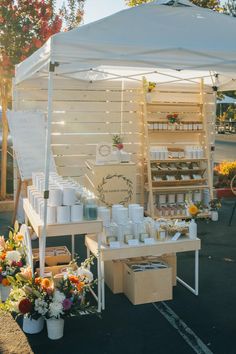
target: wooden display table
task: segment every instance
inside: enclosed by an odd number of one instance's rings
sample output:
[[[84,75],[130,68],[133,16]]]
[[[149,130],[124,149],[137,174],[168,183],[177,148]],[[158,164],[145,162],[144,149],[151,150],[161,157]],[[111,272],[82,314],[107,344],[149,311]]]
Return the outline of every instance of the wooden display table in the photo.
[[[147,245],[141,244],[137,246],[130,246],[123,243],[120,248],[111,248],[103,244],[99,248],[98,242],[95,235],[90,235],[85,237],[85,242],[89,256],[90,252],[97,257],[99,257],[98,261],[100,260],[101,264],[102,288],[102,308],[105,309],[105,294],[104,271],[104,262],[112,260],[120,260],[128,258],[147,256],[160,256],[164,254],[177,253],[182,252],[195,251],[195,270],[194,274],[195,278],[195,287],[193,288],[177,276],[177,280],[190,291],[196,295],[198,295],[199,291],[199,251],[201,247],[201,240],[197,238],[198,239],[193,240],[189,239],[182,239],[175,241],[157,241],[151,245]]]
[[[98,250],[99,250],[101,242],[101,238],[103,229],[103,224],[102,220],[89,221],[84,220],[76,223],[62,224],[51,224],[47,225],[46,230],[46,237],[54,237],[67,235],[71,235],[72,247],[72,257],[74,257],[74,239],[75,235],[94,234],[97,240]],[[31,222],[30,223],[36,234],[40,238],[42,235],[43,227],[43,223],[39,217],[39,216],[34,210],[27,199],[23,199],[23,207],[25,214],[25,223]],[[98,259],[97,275],[98,277],[98,293],[97,297],[92,290],[92,292],[98,303],[98,311],[101,311],[102,298],[101,297],[102,281],[102,277],[99,257],[100,251],[96,256]]]
[[[87,160],[86,163],[87,170],[86,171],[86,185],[89,190],[93,191],[95,195],[97,195],[100,201],[105,205],[110,207],[114,204],[121,204],[126,205],[136,202],[136,164],[131,162],[127,163],[103,164],[96,164],[96,162],[92,160]]]

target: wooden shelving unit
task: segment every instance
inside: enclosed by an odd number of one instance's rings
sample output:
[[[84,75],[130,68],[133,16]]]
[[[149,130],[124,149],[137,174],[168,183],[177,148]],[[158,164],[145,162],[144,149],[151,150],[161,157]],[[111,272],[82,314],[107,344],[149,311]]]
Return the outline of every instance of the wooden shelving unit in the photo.
[[[178,99],[175,99],[174,89],[166,92],[160,90],[160,102],[158,98],[159,92],[155,88],[152,101],[147,100],[147,84],[145,79],[143,85],[144,98],[143,111],[145,156],[144,171],[146,178],[144,186],[148,196],[147,205],[147,211],[151,216],[155,218],[155,207],[157,206],[158,195],[164,192],[174,194],[191,192],[195,193],[200,192],[202,197],[202,191],[208,189],[212,197],[212,186],[210,152],[207,121],[205,113],[204,102],[204,85],[202,80],[195,88],[188,93],[186,89],[182,92],[178,91],[177,95]],[[150,151],[155,147],[164,147],[168,152],[168,158],[162,159],[154,159]],[[202,155],[197,155],[201,158],[189,158],[186,151],[187,146],[193,146],[202,150]],[[170,123],[167,118],[167,114],[178,114],[179,122]],[[181,150],[180,158],[171,152]],[[182,214],[179,218],[184,218]]]

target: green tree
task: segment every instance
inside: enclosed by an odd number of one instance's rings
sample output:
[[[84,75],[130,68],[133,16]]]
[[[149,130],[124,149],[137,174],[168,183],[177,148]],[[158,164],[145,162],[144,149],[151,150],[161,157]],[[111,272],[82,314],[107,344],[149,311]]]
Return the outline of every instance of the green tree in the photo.
[[[61,13],[64,19],[66,30],[71,30],[71,29],[76,27],[80,24],[83,19],[84,12],[84,8],[85,0],[67,0],[67,4],[63,3],[62,10],[61,8]]]
[[[221,9],[220,8],[220,1],[218,0],[192,0],[193,3],[198,6],[212,9],[217,10]],[[125,0],[126,4],[131,7],[133,6],[137,6],[142,4],[147,3],[154,1],[155,0]],[[236,1],[234,0],[228,0],[231,1]]]

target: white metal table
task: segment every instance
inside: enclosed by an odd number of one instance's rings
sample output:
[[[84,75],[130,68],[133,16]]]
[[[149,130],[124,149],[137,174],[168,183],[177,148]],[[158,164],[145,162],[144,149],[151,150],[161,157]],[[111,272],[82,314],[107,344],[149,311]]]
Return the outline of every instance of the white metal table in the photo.
[[[62,224],[51,224],[47,225],[46,232],[46,237],[55,237],[67,235],[71,235],[72,253],[72,257],[74,257],[74,251],[75,247],[74,245],[75,235],[94,234],[96,238],[98,246],[98,250],[96,256],[98,260],[97,274],[98,280],[98,294],[96,295],[92,289],[91,291],[98,303],[98,311],[101,312],[102,302],[102,293],[101,295],[102,287],[102,276],[101,269],[100,254],[99,250],[100,248],[103,228],[103,224],[102,220],[97,220],[89,221],[85,220],[76,223]],[[34,210],[30,204],[28,199],[23,199],[23,207],[25,214],[25,223],[31,222],[30,223],[36,234],[39,238],[42,236],[43,224],[39,216]]]
[[[170,240],[166,241],[156,241],[154,244],[150,245],[141,244],[137,246],[130,246],[126,244],[122,244],[120,248],[110,248],[109,246],[102,244],[100,246],[95,235],[87,235],[85,238],[85,242],[87,249],[88,256],[91,253],[98,257],[98,263],[100,262],[102,282],[101,284],[102,288],[102,309],[105,309],[105,294],[104,271],[104,262],[112,260],[119,260],[136,257],[155,256],[160,256],[164,254],[178,253],[183,252],[194,251],[195,253],[194,283],[194,288],[192,287],[183,280],[177,276],[177,280],[190,291],[197,296],[199,293],[199,251],[201,247],[201,240],[197,238],[193,240],[191,239],[182,239],[175,241]]]

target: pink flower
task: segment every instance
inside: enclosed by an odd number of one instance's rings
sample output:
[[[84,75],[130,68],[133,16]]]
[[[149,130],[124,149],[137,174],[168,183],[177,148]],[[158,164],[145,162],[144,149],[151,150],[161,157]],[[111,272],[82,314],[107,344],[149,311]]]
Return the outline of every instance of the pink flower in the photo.
[[[66,311],[70,309],[72,305],[72,303],[70,299],[67,298],[63,300],[63,309]]]

